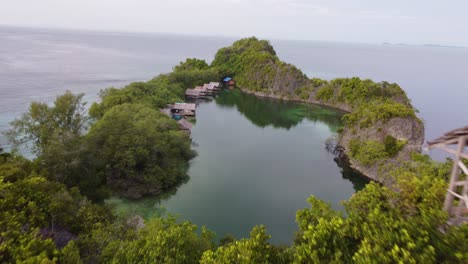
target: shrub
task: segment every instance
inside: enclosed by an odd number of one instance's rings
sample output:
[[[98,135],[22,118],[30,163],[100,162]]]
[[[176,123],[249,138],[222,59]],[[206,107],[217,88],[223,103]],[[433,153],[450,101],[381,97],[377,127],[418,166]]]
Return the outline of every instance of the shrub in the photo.
[[[316,99],[324,101],[330,101],[334,96],[334,90],[332,86],[331,86],[328,85],[323,87],[318,90],[316,95]]]
[[[388,157],[388,153],[387,153],[383,144],[377,141],[373,140],[369,140],[362,142],[358,140],[351,140],[349,144],[350,156],[354,158],[362,164],[368,166],[374,165],[375,163],[384,159]]]
[[[343,120],[346,124],[351,126],[355,125],[359,125],[360,128],[365,128],[369,127],[379,121],[384,123],[392,118],[401,117],[401,118],[410,117],[417,118],[413,109],[409,106],[404,105],[396,102],[388,101],[373,101],[373,102],[362,104],[356,109],[351,113],[347,114],[343,116]]]
[[[393,157],[394,156],[406,145],[407,141],[405,140],[398,140],[392,136],[391,135],[387,135],[384,140],[385,151],[386,151],[389,157]]]

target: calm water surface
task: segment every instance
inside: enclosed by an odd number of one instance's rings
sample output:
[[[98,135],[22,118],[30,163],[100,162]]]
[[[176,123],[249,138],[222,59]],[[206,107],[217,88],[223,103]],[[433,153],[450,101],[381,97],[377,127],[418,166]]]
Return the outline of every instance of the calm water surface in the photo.
[[[219,237],[229,232],[238,237],[246,237],[254,225],[265,224],[275,243],[291,243],[296,229],[295,214],[297,210],[308,206],[306,199],[312,194],[331,203],[335,209],[342,209],[340,202],[347,199],[357,190],[363,187],[366,181],[356,175],[342,171],[334,161],[333,156],[325,150],[325,142],[336,134],[336,130],[341,126],[340,114],[335,111],[320,107],[257,98],[236,90],[223,93],[213,101],[200,104],[197,110],[197,119],[192,131],[193,143],[198,155],[192,162],[189,170],[190,180],[178,189],[176,193],[164,199],[150,198],[131,202],[114,198],[110,202],[116,204],[118,209],[133,212],[148,218],[152,216],[167,213],[178,215],[198,225],[205,225],[216,232]]]

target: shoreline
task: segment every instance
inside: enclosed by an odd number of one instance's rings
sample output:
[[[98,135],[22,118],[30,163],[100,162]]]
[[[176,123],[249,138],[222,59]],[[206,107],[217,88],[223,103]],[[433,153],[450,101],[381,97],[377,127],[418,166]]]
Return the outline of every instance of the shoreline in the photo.
[[[385,179],[379,177],[379,171],[372,172],[375,170],[375,165],[368,167],[366,167],[353,160],[347,153],[345,146],[341,143],[345,131],[341,131],[343,132],[338,132],[338,138],[336,146],[340,148],[340,154],[335,156],[340,159],[344,159],[346,164],[354,171],[361,176],[369,180],[378,182],[385,185]],[[272,93],[268,94],[261,92],[257,92],[251,91],[245,88],[237,87],[239,89],[243,92],[249,94],[259,97],[263,98],[267,98],[286,101],[316,105],[324,107],[328,107],[336,111],[341,111],[344,115],[352,112],[349,106],[345,105],[338,105],[321,102],[317,100],[313,99],[304,100],[299,98],[288,98],[281,95],[276,95]],[[391,163],[394,163],[395,159],[394,157],[386,160]],[[347,130],[345,126],[343,126],[343,130]],[[401,155],[406,156],[406,153],[402,153]],[[422,144],[418,146],[422,149]]]
[[[293,102],[300,103],[312,104],[315,105],[328,107],[338,111],[343,112],[343,114],[351,113],[350,109],[348,108],[342,107],[340,108],[339,106],[327,103],[321,102],[317,100],[305,100],[298,98],[290,99],[286,97],[272,94],[266,94],[262,92],[257,92],[251,91],[245,88],[239,87],[235,87],[239,89],[244,93],[254,95],[258,97],[264,98],[268,98],[280,100]]]

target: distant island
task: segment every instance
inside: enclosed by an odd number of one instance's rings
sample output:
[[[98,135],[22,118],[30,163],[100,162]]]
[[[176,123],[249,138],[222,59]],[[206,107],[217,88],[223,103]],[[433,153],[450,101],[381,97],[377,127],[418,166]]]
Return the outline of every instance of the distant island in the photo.
[[[402,46],[413,46],[428,47],[445,48],[466,48],[465,46],[451,45],[433,44],[415,44],[399,43],[395,43],[383,42],[382,45]]]

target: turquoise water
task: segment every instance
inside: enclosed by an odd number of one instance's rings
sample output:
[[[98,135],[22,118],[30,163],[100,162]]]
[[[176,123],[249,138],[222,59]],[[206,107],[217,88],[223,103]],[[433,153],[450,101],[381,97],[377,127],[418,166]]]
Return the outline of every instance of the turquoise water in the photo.
[[[350,172],[342,173],[342,169],[334,162],[333,155],[326,151],[325,144],[328,139],[333,138],[340,125],[341,113],[322,107],[258,98],[235,90],[222,92],[214,101],[199,104],[197,111],[197,119],[192,131],[193,145],[198,155],[192,162],[189,170],[190,180],[173,193],[161,198],[154,197],[135,201],[124,200],[113,198],[110,202],[116,204],[119,210],[139,214],[146,218],[168,214],[177,215],[200,226],[204,225],[216,232],[219,237],[229,233],[239,238],[247,236],[253,225],[265,224],[275,244],[287,244],[292,242],[296,228],[295,214],[298,209],[308,206],[306,200],[311,194],[331,203],[334,208],[342,210],[341,201],[347,199],[358,189],[362,188],[366,181]]]

